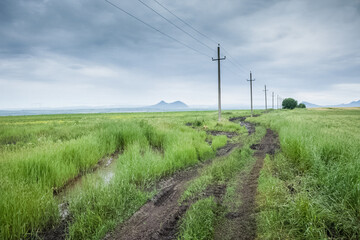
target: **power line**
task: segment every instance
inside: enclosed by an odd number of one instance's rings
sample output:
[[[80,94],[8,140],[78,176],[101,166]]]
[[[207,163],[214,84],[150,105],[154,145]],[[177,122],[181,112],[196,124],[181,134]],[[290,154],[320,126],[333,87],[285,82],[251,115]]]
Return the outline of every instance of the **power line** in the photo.
[[[219,43],[217,42],[208,36],[204,34],[192,26],[184,20],[179,17],[166,7],[156,0],[152,0],[155,2],[160,6],[163,8],[178,19],[179,20],[196,32],[209,40],[216,44]]]
[[[169,38],[187,48],[191,50],[207,57],[212,58],[209,55],[196,49],[181,41],[160,30],[148,23],[135,16],[117,5],[108,0],[104,0],[108,3],[114,7],[128,15],[133,18],[142,23],[148,27]],[[137,0],[141,3],[150,9],[177,28],[183,32],[190,36],[197,41],[204,45],[208,48],[213,51],[214,50],[207,45],[203,43],[198,39],[194,37],[190,34],[184,30],[179,27],[170,20],[163,16],[144,2],[140,0]],[[183,20],[168,9],[163,5],[156,0],[152,0],[154,1],[174,16],[194,30],[203,36],[216,43],[217,42],[213,40],[194,28],[188,23]],[[242,66],[239,66],[241,65],[235,63],[229,59],[229,62],[235,66],[234,70],[240,70],[245,73],[248,74],[243,69],[237,68]],[[241,74],[236,72],[230,69],[232,68],[225,66],[224,67],[226,68],[234,74],[239,75],[237,76],[242,76]],[[233,58],[229,53],[227,50],[222,47],[221,48],[232,58]]]
[[[173,37],[167,34],[156,28],[130,13],[125,10],[117,5],[107,0],[104,0],[108,3],[119,10],[128,15],[152,29],[169,38],[184,46],[185,47],[190,49],[200,54],[208,57],[211,58],[211,56],[210,56],[205,53],[201,52],[194,48],[188,45]]]
[[[165,17],[161,14],[155,10],[155,9],[148,5],[144,2],[142,0],[138,0],[138,1],[151,10],[159,16],[178,29],[195,40],[212,51],[214,49],[212,48],[198,39],[196,38],[192,35],[183,29],[167,18]]]
[[[223,67],[224,68],[228,70],[234,74],[240,77],[244,77],[239,73],[238,72],[231,70],[233,69],[229,67],[224,64]]]
[[[223,47],[222,48],[227,55],[231,57],[230,58],[234,59],[235,63],[229,60],[231,62],[235,65],[240,68],[247,73],[250,72],[242,66],[242,65],[235,61],[235,58],[231,56],[227,50]]]
[[[217,44],[217,42],[211,38],[201,32],[195,28],[187,22],[178,16],[162,4],[158,1],[156,0],[152,0],[155,2],[160,6],[167,11],[172,15],[189,27],[199,34],[216,44]],[[241,71],[242,71],[247,74],[249,71],[243,67],[239,63],[235,61],[235,58],[231,56],[227,50],[223,47],[221,45],[221,47],[224,51],[230,58],[234,59],[234,61],[233,61],[230,59],[228,59],[230,63],[234,65],[235,67],[239,67]],[[139,0],[137,0],[141,2],[143,1]],[[211,49],[211,48],[207,46],[207,47]]]
[[[234,66],[236,70],[238,70],[242,71],[242,72],[247,74],[247,71],[244,70],[239,68],[230,58],[228,59],[231,64],[233,64],[233,66]]]

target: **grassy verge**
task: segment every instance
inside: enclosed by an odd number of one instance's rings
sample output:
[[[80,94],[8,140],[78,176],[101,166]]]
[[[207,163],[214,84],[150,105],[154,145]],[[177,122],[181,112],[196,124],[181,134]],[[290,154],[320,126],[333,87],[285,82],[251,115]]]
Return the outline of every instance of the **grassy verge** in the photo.
[[[278,131],[281,145],[282,153],[275,156],[273,160],[267,159],[259,181],[259,193],[258,200],[260,209],[258,234],[260,238],[269,239],[323,239],[327,238],[340,239],[358,239],[360,235],[360,140],[360,129],[358,124],[360,120],[360,110],[328,109],[321,110],[303,110],[274,112],[253,120],[265,124]]]

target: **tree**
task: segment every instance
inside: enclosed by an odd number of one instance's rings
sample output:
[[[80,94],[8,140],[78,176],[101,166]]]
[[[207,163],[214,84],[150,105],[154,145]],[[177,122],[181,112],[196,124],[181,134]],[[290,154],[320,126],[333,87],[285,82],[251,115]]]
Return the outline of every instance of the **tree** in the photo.
[[[298,108],[306,108],[306,105],[304,103],[300,103],[297,107]]]
[[[295,109],[293,108],[297,107],[297,101],[295,99],[291,98],[287,98],[283,100],[282,104],[282,108],[285,109]]]

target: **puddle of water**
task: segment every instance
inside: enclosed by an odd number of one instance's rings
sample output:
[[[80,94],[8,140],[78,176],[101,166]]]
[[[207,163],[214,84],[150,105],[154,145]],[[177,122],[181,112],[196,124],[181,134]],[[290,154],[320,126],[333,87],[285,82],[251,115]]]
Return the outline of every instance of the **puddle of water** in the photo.
[[[254,132],[254,128],[253,124],[249,123],[250,122],[245,122],[241,121],[240,124],[241,126],[245,126],[245,127],[247,130],[249,135],[253,133]]]
[[[61,220],[65,220],[69,215],[68,204],[66,203],[62,203],[58,205],[59,212],[60,214]]]
[[[109,184],[115,176],[116,164],[116,160],[119,155],[115,153],[114,155],[107,157],[99,163],[99,166],[92,172],[80,177],[70,184],[62,191],[55,197],[59,199],[58,207],[61,219],[64,220],[68,217],[69,213],[67,199],[70,195],[77,194],[83,190],[81,189],[85,186],[85,182],[89,181],[93,183],[100,182],[107,184]]]
[[[249,132],[250,127],[250,126],[251,125],[246,122],[240,122],[241,127],[242,125],[243,127],[244,125]]]

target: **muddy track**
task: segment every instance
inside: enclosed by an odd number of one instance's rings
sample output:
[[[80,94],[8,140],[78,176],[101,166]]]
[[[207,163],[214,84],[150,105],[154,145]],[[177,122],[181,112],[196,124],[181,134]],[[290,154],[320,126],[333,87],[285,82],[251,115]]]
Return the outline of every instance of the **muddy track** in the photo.
[[[232,138],[239,135],[237,134],[239,133],[233,132],[222,131],[214,130],[209,130],[205,131],[208,132],[206,133],[214,136],[218,136],[223,135],[229,137],[227,138]]]
[[[187,183],[199,175],[199,170],[211,163],[211,160],[194,167],[177,173],[173,176],[159,183],[160,191],[153,199],[149,201],[143,206],[125,223],[118,226],[114,231],[107,234],[104,239],[108,240],[113,239],[135,240],[150,239],[174,239],[178,230],[178,222],[190,206],[190,203],[179,206],[178,200],[186,189]],[[239,144],[229,144],[218,150],[217,156],[224,156],[230,153],[235,147],[239,146]]]
[[[243,116],[245,117],[234,117],[229,119],[229,121],[234,122],[240,122],[241,127],[242,126],[245,126],[248,132],[248,135],[252,135],[251,134],[255,133],[255,124],[253,123],[247,122],[245,121],[247,117]],[[257,117],[261,115],[253,115],[253,117]]]
[[[256,204],[255,200],[257,191],[258,180],[264,161],[266,154],[273,155],[278,147],[279,149],[278,136],[271,130],[268,128],[266,134],[263,138],[260,143],[252,146],[252,148],[256,150],[254,154],[256,161],[252,169],[249,174],[242,177],[242,184],[237,191],[241,198],[242,204],[236,212],[231,212],[226,215],[226,220],[216,232],[215,239],[246,239],[252,240],[256,238],[256,231],[257,227],[256,222]]]

